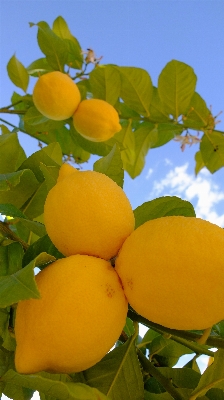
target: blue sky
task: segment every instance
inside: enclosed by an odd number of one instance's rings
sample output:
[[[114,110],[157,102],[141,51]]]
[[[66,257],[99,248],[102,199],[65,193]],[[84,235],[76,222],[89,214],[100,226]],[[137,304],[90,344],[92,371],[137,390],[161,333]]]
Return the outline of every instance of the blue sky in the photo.
[[[10,97],[15,88],[7,76],[6,66],[13,53],[26,66],[42,55],[36,41],[37,27],[30,28],[28,22],[46,21],[51,25],[56,17],[60,15],[66,20],[72,32],[78,39],[83,49],[93,48],[98,56],[103,56],[102,63],[114,63],[118,65],[140,67],[146,69],[151,76],[154,85],[156,85],[159,74],[167,62],[173,59],[185,62],[193,67],[198,78],[197,90],[205,100],[208,106],[212,105],[213,115],[224,109],[224,81],[223,77],[224,63],[223,49],[224,41],[224,2],[216,0],[85,0],[78,1],[35,0],[1,0],[1,36],[0,73],[1,79],[0,106],[10,105]],[[182,152],[178,143],[173,141],[163,147],[149,151],[145,167],[141,175],[133,181],[126,175],[124,188],[134,208],[148,200],[166,194],[178,195],[191,201],[199,210],[207,192],[215,194],[207,200],[207,214],[205,209],[199,215],[206,219],[210,219],[224,226],[224,199],[223,169],[211,176],[204,171],[195,179],[194,174],[194,155],[197,149],[196,144]],[[20,140],[28,155],[37,150],[36,142],[21,133]],[[10,121],[17,124],[17,117],[10,117]],[[223,120],[218,126],[219,130],[224,130]],[[30,92],[34,82],[31,79]],[[189,189],[194,183],[194,190]],[[189,184],[183,185],[183,180]],[[91,163],[86,167],[91,168]]]
[[[217,129],[224,131],[224,81],[223,77],[224,65],[223,49],[224,45],[224,0],[83,0],[79,1],[35,0],[0,0],[0,108],[9,104],[13,90],[20,92],[10,81],[7,75],[6,66],[13,53],[26,66],[42,55],[36,41],[36,27],[29,28],[29,22],[47,21],[51,26],[54,19],[60,15],[66,20],[72,32],[78,39],[83,49],[93,48],[98,56],[103,56],[102,63],[113,63],[119,65],[145,68],[151,76],[154,85],[157,85],[158,76],[166,63],[173,59],[185,62],[193,67],[198,78],[197,90],[205,100],[208,106],[212,105],[214,116],[223,109],[222,120]],[[163,147],[152,150],[148,154],[146,164],[141,176],[133,180],[126,175],[124,188],[134,208],[146,201],[164,195],[176,195],[192,202],[196,208],[197,216],[210,220],[224,227],[224,194],[223,169],[212,175],[204,169],[195,179],[194,172],[194,155],[197,149],[196,145],[181,152],[179,143],[173,141]],[[36,142],[21,133],[20,140],[28,155],[38,150]],[[17,125],[17,117],[0,116]],[[87,165],[91,169],[91,162]]]

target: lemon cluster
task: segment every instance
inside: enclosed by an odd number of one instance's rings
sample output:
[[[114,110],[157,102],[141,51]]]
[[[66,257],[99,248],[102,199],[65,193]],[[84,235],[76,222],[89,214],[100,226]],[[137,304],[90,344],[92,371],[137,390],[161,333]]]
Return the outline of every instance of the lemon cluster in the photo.
[[[34,373],[42,370],[67,373],[81,371],[94,365],[107,353],[120,336],[126,320],[128,304],[139,314],[151,321],[173,329],[199,330],[208,328],[224,318],[223,301],[224,263],[223,259],[224,233],[220,227],[198,218],[178,216],[169,216],[148,221],[134,230],[134,215],[129,201],[122,189],[113,181],[103,174],[92,171],[79,171],[67,164],[62,164],[57,183],[50,191],[45,202],[44,215],[46,230],[52,241],[65,257],[49,265],[36,276],[36,282],[41,295],[41,300],[32,299],[19,302],[17,310],[15,329],[17,344],[15,363],[17,371],[21,373]],[[112,265],[111,259],[115,259],[115,269]]]
[[[114,107],[105,101],[98,99],[81,100],[81,96],[78,87],[72,79],[66,74],[59,71],[54,71],[43,75],[42,75],[35,84],[33,92],[33,102],[39,112],[48,118],[54,120],[64,120],[72,117],[74,126],[77,132],[86,139],[97,142],[105,141],[114,136],[114,134],[120,131],[121,127],[118,114]]]

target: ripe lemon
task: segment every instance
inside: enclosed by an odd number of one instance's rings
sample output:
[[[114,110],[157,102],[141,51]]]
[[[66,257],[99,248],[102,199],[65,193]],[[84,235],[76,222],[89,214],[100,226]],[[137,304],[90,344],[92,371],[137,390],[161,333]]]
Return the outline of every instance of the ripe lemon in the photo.
[[[154,322],[170,328],[191,330],[208,328],[224,318],[224,292],[223,288],[224,276],[224,260],[223,256],[224,244],[224,233],[221,228],[211,223],[198,218],[177,216],[170,216],[148,221],[136,229],[123,244],[116,261],[116,270],[122,282],[125,294],[131,306],[141,315]]]
[[[73,81],[67,74],[58,71],[54,71],[43,75],[39,78],[34,87],[33,94],[33,100],[34,104],[40,113],[46,117],[53,120],[64,120],[71,117],[74,113],[78,106],[81,100],[80,92],[77,86]]]
[[[115,256],[126,238],[134,229],[134,215],[130,203],[123,190],[111,179],[105,175],[94,171],[79,171],[67,164],[63,164],[60,170],[58,181],[48,194],[44,208],[44,219],[47,232],[55,246],[66,256],[77,254],[84,254],[96,256],[108,260]]]
[[[117,112],[113,106],[103,100],[97,99],[88,99],[80,102],[78,107],[73,116],[73,123],[75,128],[80,135],[89,140],[96,142],[100,142],[105,141],[113,137],[115,133],[119,132],[121,130],[121,126],[119,122],[119,117]]]
[[[36,282],[41,295],[41,299],[32,299],[19,302],[17,309],[15,327],[15,333],[17,344],[15,358],[15,365],[18,372],[26,374],[35,373],[43,370],[52,372],[69,373],[82,371],[92,366],[102,359],[118,339],[125,324],[127,312],[127,302],[118,275],[109,262],[95,257],[78,255],[58,260],[45,268],[36,277]]]

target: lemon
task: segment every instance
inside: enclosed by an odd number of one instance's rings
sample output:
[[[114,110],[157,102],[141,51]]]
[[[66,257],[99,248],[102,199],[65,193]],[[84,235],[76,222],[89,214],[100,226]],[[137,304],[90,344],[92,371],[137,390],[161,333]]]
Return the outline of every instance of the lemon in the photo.
[[[119,132],[121,130],[121,126],[119,122],[119,116],[117,112],[113,106],[103,100],[97,99],[88,99],[80,102],[78,107],[73,116],[73,123],[75,128],[80,135],[89,140],[96,142],[100,142],[105,141],[113,137],[115,133]]]
[[[40,299],[23,300],[18,303],[15,325],[16,346],[15,363],[16,369],[19,373],[28,374],[35,373],[43,370],[52,372],[69,373],[82,371],[92,366],[102,359],[118,339],[126,322],[127,308],[127,302],[118,275],[108,261],[89,256],[77,255],[58,260],[45,268],[36,277],[36,282],[41,295]]]
[[[84,254],[96,256],[108,260],[115,256],[126,238],[134,229],[134,215],[129,201],[123,190],[111,179],[107,176],[101,173],[93,171],[79,171],[67,164],[63,164],[60,170],[58,181],[48,194],[44,208],[44,220],[47,232],[52,241],[59,251],[66,256],[77,254]]]
[[[54,71],[43,75],[39,78],[34,87],[33,94],[33,100],[34,104],[40,113],[46,117],[53,120],[64,120],[71,117],[73,115],[81,100],[80,92],[77,86],[73,81],[67,74],[58,71]]]
[[[205,329],[210,327],[224,318],[224,292],[223,288],[224,276],[224,261],[223,257],[224,241],[224,233],[221,228],[207,221],[193,217],[171,216],[148,221],[136,229],[125,241],[116,260],[116,270],[120,277],[127,299],[136,312],[149,320],[170,328],[192,330]]]

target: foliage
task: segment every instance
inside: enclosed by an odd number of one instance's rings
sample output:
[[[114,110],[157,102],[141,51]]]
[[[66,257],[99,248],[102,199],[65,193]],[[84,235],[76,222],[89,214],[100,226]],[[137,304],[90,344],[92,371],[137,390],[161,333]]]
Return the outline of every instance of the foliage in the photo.
[[[136,67],[121,67],[114,64],[102,65],[90,49],[84,53],[62,17],[58,17],[51,28],[46,22],[30,23],[31,29],[37,29],[37,40],[43,56],[26,67],[13,55],[7,66],[9,79],[25,93],[13,92],[11,104],[0,109],[1,113],[19,115],[18,127],[2,119],[0,142],[0,214],[7,216],[0,224],[0,333],[1,337],[0,358],[0,392],[16,400],[27,400],[31,398],[35,390],[39,391],[41,400],[60,399],[112,399],[148,400],[193,399],[215,400],[224,398],[224,322],[217,324],[208,332],[171,330],[146,320],[129,308],[126,325],[114,349],[93,367],[81,373],[66,375],[51,374],[43,372],[33,375],[21,375],[16,372],[14,366],[15,339],[13,329],[17,301],[39,295],[34,278],[35,268],[42,268],[53,260],[63,257],[50,241],[43,224],[43,207],[48,192],[55,184],[62,161],[69,160],[79,164],[86,162],[92,154],[102,157],[93,165],[95,170],[106,174],[122,186],[124,177],[124,169],[133,179],[141,173],[148,150],[161,146],[174,139],[180,142],[182,150],[188,145],[199,143],[200,148],[195,157],[196,163],[195,170],[196,174],[205,166],[212,174],[224,166],[224,133],[215,129],[217,121],[196,89],[196,75],[191,67],[177,60],[169,61],[158,77],[158,87],[154,87],[147,71]],[[74,129],[71,118],[65,121],[53,121],[42,116],[33,105],[32,95],[27,92],[30,81],[34,82],[39,75],[55,70],[69,73],[79,87],[82,99],[91,98],[103,99],[115,107],[119,114],[122,130],[111,139],[101,143],[93,143],[81,137]],[[143,204],[135,210],[136,227],[148,220],[167,215],[195,216],[192,204],[175,197],[163,197]],[[17,136],[18,131],[37,139],[41,149],[27,158]],[[196,361],[202,354],[214,357],[214,361],[202,375]],[[193,358],[182,368],[173,368],[180,357],[190,353]],[[143,338],[138,335],[138,322],[149,328]],[[215,354],[210,350],[212,346],[218,349]],[[11,132],[6,125],[13,127]]]

